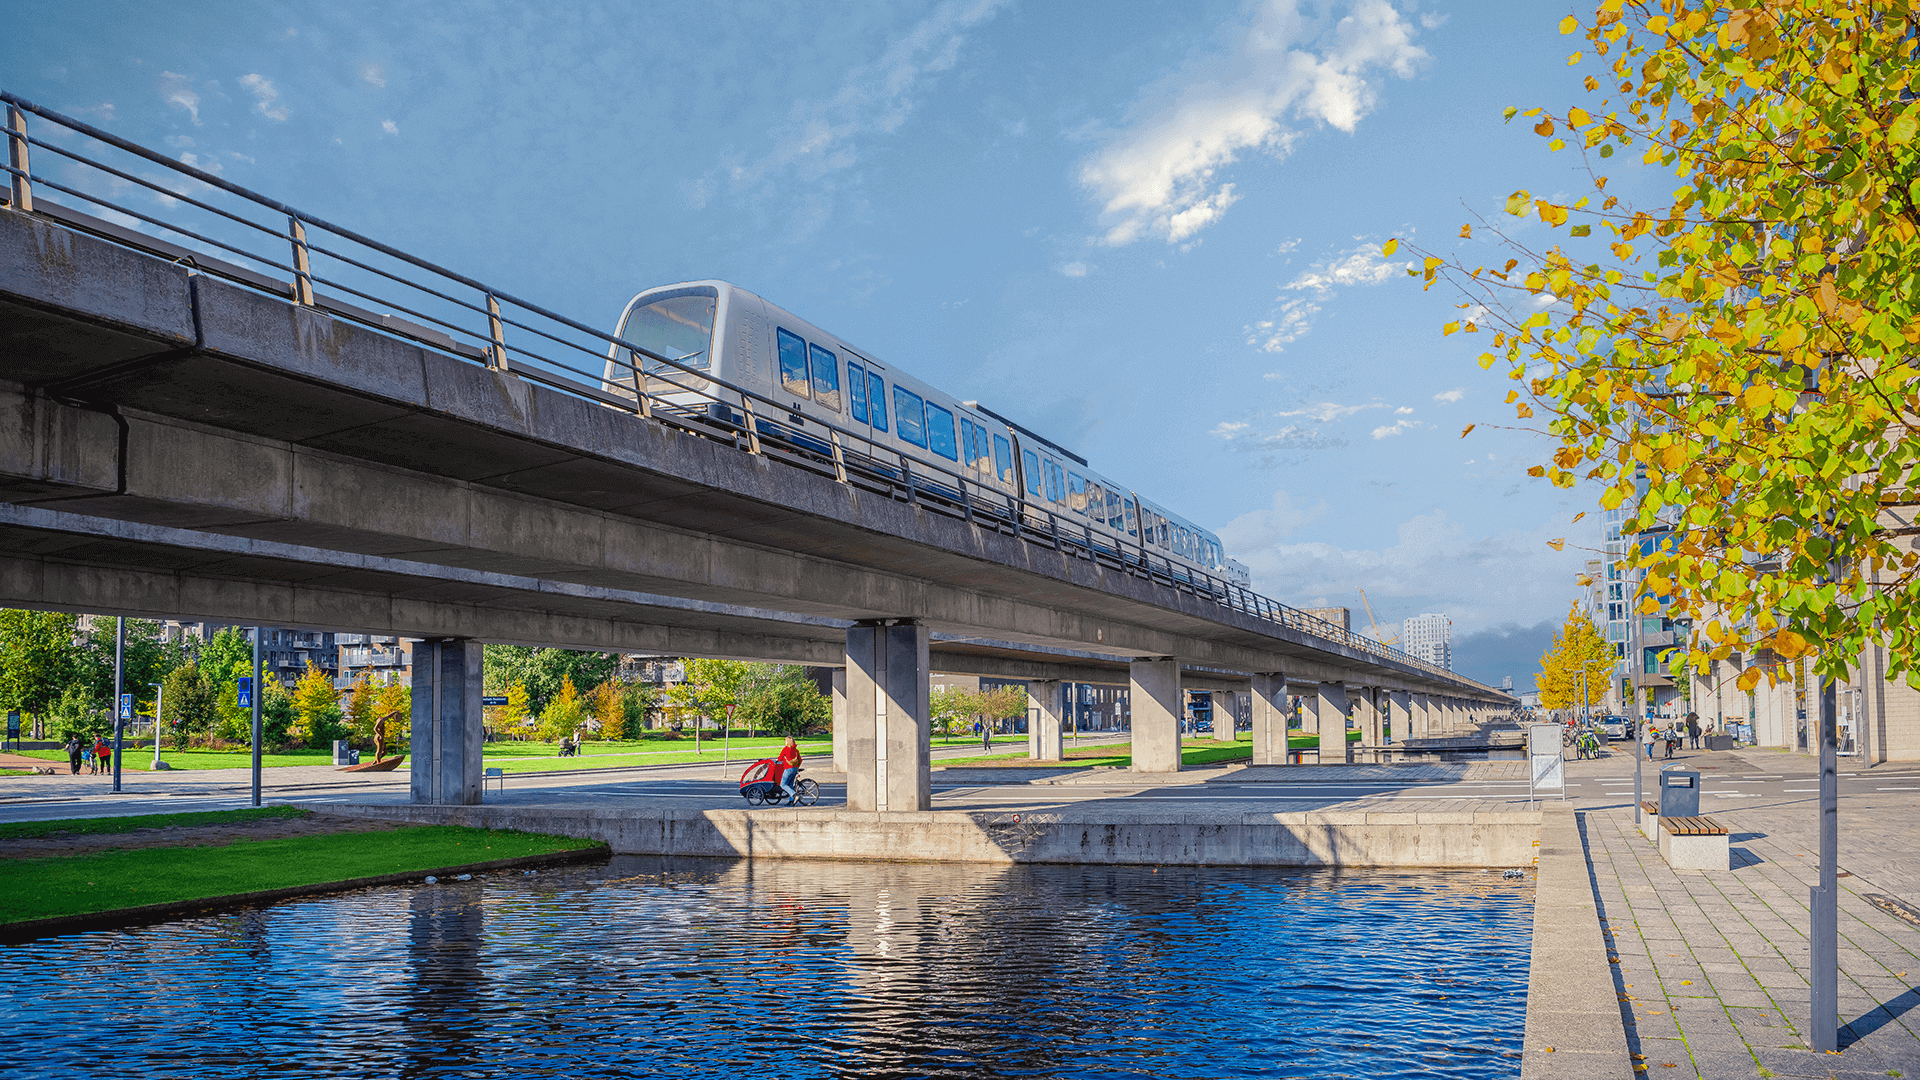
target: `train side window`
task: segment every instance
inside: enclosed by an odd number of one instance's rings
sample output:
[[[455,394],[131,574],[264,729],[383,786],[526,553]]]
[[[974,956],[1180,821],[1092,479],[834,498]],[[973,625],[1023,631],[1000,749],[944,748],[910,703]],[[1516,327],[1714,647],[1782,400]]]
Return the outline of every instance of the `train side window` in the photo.
[[[981,436],[978,426],[970,419],[963,416],[960,421],[961,433],[962,462],[970,467],[975,467],[976,452]]]
[[[834,353],[817,345],[809,344],[812,375],[812,384],[814,400],[823,407],[835,411],[841,411],[838,359]]]
[[[975,432],[975,444],[969,453],[974,467],[979,473],[992,475],[993,471],[991,452],[991,444],[986,429],[976,425]]]
[[[1074,513],[1086,514],[1088,509],[1088,487],[1086,479],[1081,475],[1068,471],[1068,481],[1069,507]]]
[[[873,427],[879,431],[885,432],[889,430],[885,383],[881,376],[876,373],[869,372],[867,376],[868,396],[871,413],[869,419]]]
[[[1135,501],[1128,497],[1124,501],[1125,523],[1125,530],[1130,535],[1139,536],[1139,531],[1137,525],[1137,514]]]
[[[1035,452],[1031,450],[1023,450],[1022,455],[1025,477],[1025,486],[1028,494],[1038,496],[1042,495],[1042,476],[1040,463]]]
[[[803,398],[811,398],[811,393],[807,362],[807,346],[803,339],[781,327],[777,330],[778,356],[782,386],[788,392]]]
[[[894,411],[900,438],[915,446],[926,448],[928,444],[924,416],[924,402],[922,397],[896,384],[893,389]]]
[[[860,423],[868,423],[866,373],[863,367],[849,360],[847,367],[847,385],[849,401],[849,410],[853,420]]]
[[[926,405],[926,431],[928,449],[951,460],[959,461],[959,453],[955,438],[954,416],[952,412],[929,401]]]
[[[1009,440],[1004,436],[996,434],[992,436],[994,465],[999,481],[1004,484],[1009,484],[1013,481],[1012,452]]]
[[[1123,528],[1123,519],[1121,513],[1120,496],[1117,491],[1109,489],[1105,491],[1105,519],[1108,525],[1115,529]]]
[[[1046,497],[1050,502],[1061,503],[1065,502],[1065,494],[1061,468],[1057,462],[1049,459],[1044,462],[1046,486]]]

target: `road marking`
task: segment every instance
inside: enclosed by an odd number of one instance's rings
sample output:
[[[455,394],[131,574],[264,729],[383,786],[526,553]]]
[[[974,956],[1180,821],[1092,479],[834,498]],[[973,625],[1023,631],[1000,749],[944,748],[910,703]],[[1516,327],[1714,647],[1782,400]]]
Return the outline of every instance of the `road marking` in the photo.
[[[1802,789],[1782,789],[1787,793],[1816,793],[1821,790],[1818,788],[1806,788]]]
[[[1912,787],[1888,787],[1884,788],[1876,788],[1875,791],[1920,791],[1920,788]]]

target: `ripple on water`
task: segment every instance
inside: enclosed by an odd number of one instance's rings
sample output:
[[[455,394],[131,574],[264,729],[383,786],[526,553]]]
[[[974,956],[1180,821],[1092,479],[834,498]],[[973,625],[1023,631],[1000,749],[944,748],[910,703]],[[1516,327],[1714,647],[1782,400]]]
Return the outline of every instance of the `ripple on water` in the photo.
[[[56,938],[16,948],[0,991],[0,1013],[25,1050],[8,1063],[12,1075],[627,1077],[1031,1076],[1036,1077],[1516,1077],[1524,1015],[1533,884],[1479,871],[1385,871],[760,862],[626,858],[568,871],[376,889],[137,929]]]

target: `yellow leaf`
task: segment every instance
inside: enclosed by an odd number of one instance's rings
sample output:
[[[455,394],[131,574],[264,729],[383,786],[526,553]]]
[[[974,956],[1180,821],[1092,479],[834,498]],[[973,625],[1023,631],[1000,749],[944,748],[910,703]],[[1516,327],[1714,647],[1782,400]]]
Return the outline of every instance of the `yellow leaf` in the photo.
[[[1736,685],[1739,690],[1744,692],[1751,691],[1756,687],[1761,677],[1762,672],[1760,668],[1748,668],[1739,675],[1736,681]]]
[[[1459,237],[1463,239],[1471,239],[1472,236],[1470,224],[1462,224],[1459,234]]]
[[[1792,630],[1783,628],[1776,636],[1776,650],[1783,658],[1791,660],[1800,656],[1806,652],[1808,647],[1807,639],[1802,635]]]
[[[1772,388],[1763,384],[1756,384],[1746,388],[1742,395],[1743,404],[1751,411],[1759,411],[1771,403],[1774,398],[1774,393]]]
[[[1570,523],[1576,523],[1585,517],[1585,513],[1584,511],[1575,515],[1575,516]]]
[[[1563,550],[1565,543],[1565,538],[1558,538],[1547,541],[1548,546],[1557,551]]]
[[[1456,321],[1447,323],[1443,327],[1443,336],[1449,336],[1459,330],[1460,323]]]
[[[1590,587],[1594,582],[1594,578],[1586,574],[1580,574],[1576,576],[1576,585],[1583,587]]]
[[[1527,475],[1538,478],[1545,476],[1545,468],[1542,466],[1534,466],[1527,469]]]
[[[1515,192],[1507,198],[1506,209],[1511,216],[1525,217],[1531,204],[1531,197],[1529,192],[1523,189]]]
[[[1581,60],[1583,55],[1580,51],[1569,55],[1567,62],[1568,66],[1576,66]]]
[[[1460,438],[1464,438],[1478,425],[1470,423],[1462,430]]]
[[[1563,18],[1559,25],[1559,32],[1563,35],[1568,35],[1573,33],[1580,29],[1580,21],[1575,17],[1570,15]]]
[[[1519,418],[1525,419],[1533,416],[1533,411],[1528,404],[1523,402],[1516,406],[1516,413]]]
[[[1665,34],[1668,26],[1668,20],[1666,16],[1655,16],[1647,21],[1646,27],[1649,32],[1656,34]]]
[[[1579,107],[1571,107],[1568,113],[1568,124],[1575,128],[1583,126],[1589,122],[1590,118],[1589,114]]]
[[[1395,238],[1384,243],[1382,251],[1383,257],[1390,257],[1396,252],[1398,245],[1398,240]]]
[[[1551,136],[1554,132],[1555,128],[1551,120],[1543,117],[1539,123],[1535,125],[1533,129],[1537,135],[1544,136]]]
[[[1518,390],[1510,390],[1505,402],[1508,403],[1514,403],[1518,398]]]

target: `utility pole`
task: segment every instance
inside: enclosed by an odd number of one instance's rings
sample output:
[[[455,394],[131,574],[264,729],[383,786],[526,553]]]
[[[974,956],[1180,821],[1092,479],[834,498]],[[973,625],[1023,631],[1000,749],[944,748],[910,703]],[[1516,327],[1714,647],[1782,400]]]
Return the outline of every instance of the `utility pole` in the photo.
[[[163,727],[162,703],[163,699],[163,684],[155,683],[156,695],[154,717],[154,750],[151,771],[158,771],[161,764],[161,742]]]
[[[1810,959],[1811,1049],[1815,1052],[1838,1052],[1837,891],[1837,709],[1835,684],[1830,676],[1821,678],[1819,714],[1819,847],[1818,884],[1812,888],[1810,910]]]
[[[121,716],[121,700],[123,688],[124,633],[125,617],[116,617],[116,626],[114,670],[114,688],[112,708],[114,738],[113,751],[113,771],[112,792],[119,793],[122,789],[122,756],[124,729],[124,721]]]
[[[262,627],[255,626],[253,632],[251,719],[251,805],[258,808],[261,804],[262,771],[262,699],[264,695],[262,683]]]

